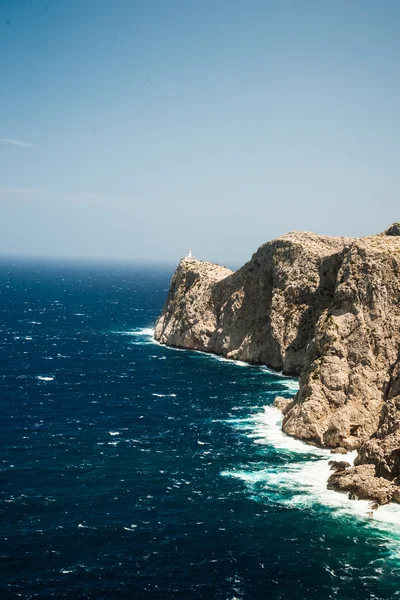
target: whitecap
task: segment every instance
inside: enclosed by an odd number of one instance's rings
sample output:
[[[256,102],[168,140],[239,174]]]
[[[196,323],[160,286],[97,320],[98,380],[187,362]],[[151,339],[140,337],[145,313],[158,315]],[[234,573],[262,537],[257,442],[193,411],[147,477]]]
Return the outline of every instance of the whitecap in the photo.
[[[153,344],[160,345],[154,338],[154,328],[146,327],[136,328],[131,330],[119,331],[114,331],[112,332],[121,335],[131,336],[135,339],[130,343],[137,345],[149,344]]]
[[[43,381],[53,381],[54,379],[54,377],[44,376],[37,376],[37,379]]]
[[[138,328],[135,330],[134,331],[136,335],[149,336],[153,337],[154,335],[154,328],[146,327],[144,328]]]
[[[120,432],[118,431],[109,431],[109,435],[114,436],[120,435]]]

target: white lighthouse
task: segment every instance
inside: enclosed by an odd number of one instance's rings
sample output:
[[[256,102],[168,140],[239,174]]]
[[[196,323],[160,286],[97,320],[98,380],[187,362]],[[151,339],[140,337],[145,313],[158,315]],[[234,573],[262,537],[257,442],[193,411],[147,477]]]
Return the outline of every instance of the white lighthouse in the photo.
[[[188,253],[187,258],[192,258],[192,251],[190,247],[188,250]]]

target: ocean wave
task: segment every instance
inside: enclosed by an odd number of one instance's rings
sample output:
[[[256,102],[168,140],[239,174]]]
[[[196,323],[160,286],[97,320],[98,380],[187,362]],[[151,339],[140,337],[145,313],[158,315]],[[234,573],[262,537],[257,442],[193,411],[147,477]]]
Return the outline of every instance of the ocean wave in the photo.
[[[117,331],[111,332],[119,335],[130,336],[134,338],[130,343],[134,345],[146,345],[151,344],[160,345],[154,338],[154,328],[148,327],[139,327],[131,330]]]
[[[294,395],[299,389],[299,384],[298,380],[287,378],[280,382],[281,383],[286,387],[288,391],[292,392]]]
[[[138,527],[137,526],[136,524],[132,524],[128,527],[123,526],[123,529],[127,531],[136,531],[134,530]]]
[[[201,355],[213,360],[224,362],[243,368],[245,367],[254,369],[262,373],[267,373],[277,377],[280,384],[284,386],[288,391],[294,394],[299,390],[299,384],[298,380],[292,377],[271,369],[263,365],[253,365],[245,361],[228,358],[223,356],[200,350],[196,350],[181,348],[176,348],[165,346],[166,348],[175,352],[177,351],[192,352],[197,355]],[[142,328],[136,328],[132,330],[120,331],[113,332],[122,335],[132,336],[136,339],[132,342],[135,345],[145,345],[150,344],[161,345],[158,341],[154,339],[154,328],[146,327]],[[157,357],[152,355],[151,358],[166,359],[166,356]]]
[[[371,515],[371,503],[367,501],[359,501],[349,500],[346,494],[342,494],[327,489],[327,480],[331,472],[328,462],[335,458],[329,450],[310,445],[286,435],[282,430],[282,414],[272,406],[266,406],[261,410],[254,412],[255,407],[251,407],[252,411],[242,418],[231,418],[225,421],[251,439],[256,445],[268,447],[278,452],[285,462],[285,466],[274,466],[258,469],[244,467],[222,472],[223,476],[239,479],[244,482],[250,495],[260,501],[273,501],[280,504],[301,509],[307,509],[317,506],[330,509],[334,515],[358,518],[370,527],[377,528],[392,534],[400,540],[400,526],[398,535],[392,531],[393,524],[400,525],[400,506],[390,505],[381,507]],[[299,384],[297,379],[272,370],[265,366],[254,365],[201,351],[191,351],[206,358],[232,364],[241,367],[253,368],[277,377],[278,381],[293,395],[299,390]],[[139,343],[159,343],[154,340],[154,328],[138,328],[134,330],[119,333],[136,337]],[[351,464],[354,460],[356,453],[352,452],[343,457]],[[181,349],[169,348],[174,352]]]
[[[273,406],[268,405],[263,407],[263,411],[250,414],[247,420],[250,430],[247,435],[253,439],[258,444],[272,445],[273,447],[294,453],[298,453],[311,455],[319,457],[328,457],[333,458],[329,450],[306,444],[301,441],[289,436],[282,431],[282,420],[283,416],[281,412]]]
[[[249,367],[253,366],[244,361],[233,359],[232,359],[218,355],[208,354],[210,356],[214,356],[216,360],[220,361],[221,362],[227,362],[231,364],[233,364],[240,367]]]
[[[391,541],[395,543],[394,552],[400,552],[397,545],[400,540],[400,506],[394,504],[383,506],[372,512],[370,502],[365,500],[351,501],[347,495],[327,489],[327,479],[331,473],[329,461],[335,458],[329,450],[312,446],[288,436],[281,430],[282,414],[272,406],[265,406],[264,410],[243,419],[231,419],[227,421],[255,443],[276,450],[285,461],[284,465],[273,465],[254,469],[246,466],[222,472],[222,476],[235,478],[243,481],[250,496],[259,502],[272,502],[289,507],[308,510],[315,507],[331,509],[333,516],[361,519],[366,526],[389,533]],[[353,463],[356,454],[355,450],[342,457],[348,462]]]

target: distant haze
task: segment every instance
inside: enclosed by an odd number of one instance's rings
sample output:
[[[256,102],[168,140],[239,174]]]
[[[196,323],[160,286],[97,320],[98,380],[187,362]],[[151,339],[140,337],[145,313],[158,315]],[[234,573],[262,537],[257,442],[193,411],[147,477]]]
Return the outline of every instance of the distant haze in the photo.
[[[324,234],[358,236],[379,232],[400,218],[400,78],[400,3],[396,0],[301,0],[114,0],[12,0],[0,3],[0,58],[2,85],[0,104],[0,254],[119,259],[138,261],[178,261],[190,245],[196,258],[237,265],[247,260],[260,244],[291,230],[309,230]]]

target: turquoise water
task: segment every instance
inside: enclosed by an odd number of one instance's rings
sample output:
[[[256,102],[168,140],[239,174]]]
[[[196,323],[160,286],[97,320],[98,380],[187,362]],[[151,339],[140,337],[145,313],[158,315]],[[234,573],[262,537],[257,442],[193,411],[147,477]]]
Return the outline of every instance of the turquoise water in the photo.
[[[260,367],[253,367],[201,353],[169,349],[153,342],[152,329],[166,297],[171,272],[162,269],[5,263],[0,268],[1,312],[1,494],[0,598],[173,598],[260,599],[335,598],[346,599],[399,597],[400,512],[397,507],[381,507],[372,519],[368,515],[368,503],[348,501],[345,496],[325,490],[330,454],[287,437],[280,431],[280,415],[272,406],[275,395],[293,396],[297,383]]]

